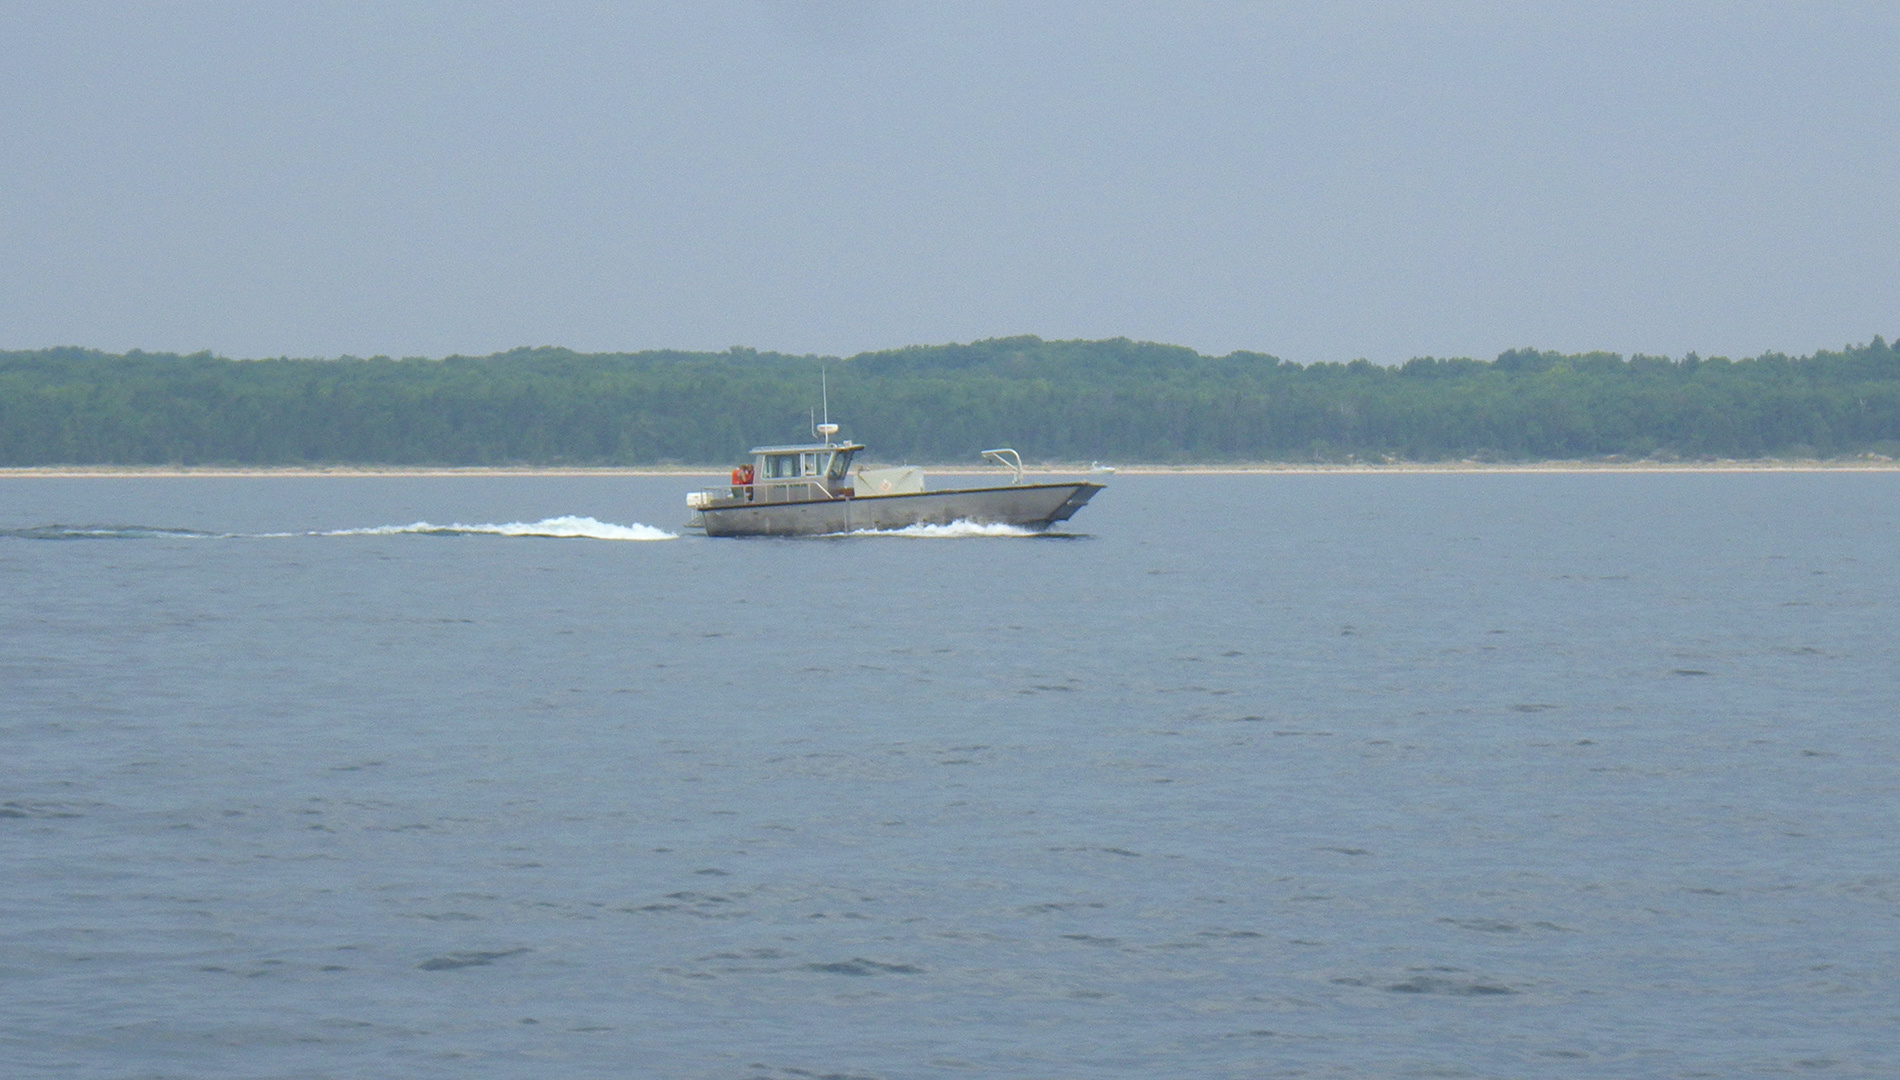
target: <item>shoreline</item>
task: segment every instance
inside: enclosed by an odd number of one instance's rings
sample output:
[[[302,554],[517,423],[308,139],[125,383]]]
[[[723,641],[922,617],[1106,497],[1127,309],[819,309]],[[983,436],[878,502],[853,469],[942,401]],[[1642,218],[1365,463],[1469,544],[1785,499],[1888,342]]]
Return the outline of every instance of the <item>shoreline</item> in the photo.
[[[1810,460],[1746,459],[1677,462],[1584,460],[1521,462],[1276,463],[1159,465],[1135,464],[1113,466],[1114,475],[1177,476],[1307,474],[1450,474],[1872,472],[1900,471],[1900,460],[1869,458],[1832,461]],[[345,478],[560,477],[724,477],[727,469],[701,466],[349,466],[34,466],[0,467],[0,479],[171,478]],[[1027,466],[1025,476],[1067,476],[1089,473],[1089,466]],[[926,472],[938,475],[993,475],[1000,470],[957,465],[922,466]]]

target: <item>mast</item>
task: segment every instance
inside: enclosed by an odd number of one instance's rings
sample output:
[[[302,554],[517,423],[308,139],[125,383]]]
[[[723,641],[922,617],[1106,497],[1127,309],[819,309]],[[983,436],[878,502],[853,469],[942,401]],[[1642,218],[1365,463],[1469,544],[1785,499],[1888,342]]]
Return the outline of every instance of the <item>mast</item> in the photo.
[[[825,367],[821,364],[821,394],[824,422],[816,426],[815,430],[822,435],[827,446],[831,445],[831,438],[838,430],[838,426],[829,422],[828,403],[828,381]]]

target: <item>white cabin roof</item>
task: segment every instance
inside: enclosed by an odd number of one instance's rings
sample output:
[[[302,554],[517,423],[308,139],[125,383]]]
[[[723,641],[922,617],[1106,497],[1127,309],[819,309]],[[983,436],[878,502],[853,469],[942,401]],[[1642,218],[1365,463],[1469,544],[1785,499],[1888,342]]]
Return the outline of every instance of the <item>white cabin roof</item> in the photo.
[[[793,452],[813,452],[829,450],[861,450],[865,448],[862,444],[847,442],[796,444],[755,447],[748,451],[748,455],[788,453]]]

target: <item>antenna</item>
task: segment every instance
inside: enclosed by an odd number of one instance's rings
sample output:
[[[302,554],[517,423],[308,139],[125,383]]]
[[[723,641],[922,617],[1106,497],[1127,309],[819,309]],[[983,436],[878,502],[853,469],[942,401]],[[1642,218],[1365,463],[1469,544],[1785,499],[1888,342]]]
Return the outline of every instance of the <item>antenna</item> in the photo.
[[[824,423],[817,425],[814,430],[823,436],[826,445],[830,445],[832,436],[838,431],[838,426],[829,422],[828,407],[828,382],[825,367],[821,365],[821,396],[823,404]]]

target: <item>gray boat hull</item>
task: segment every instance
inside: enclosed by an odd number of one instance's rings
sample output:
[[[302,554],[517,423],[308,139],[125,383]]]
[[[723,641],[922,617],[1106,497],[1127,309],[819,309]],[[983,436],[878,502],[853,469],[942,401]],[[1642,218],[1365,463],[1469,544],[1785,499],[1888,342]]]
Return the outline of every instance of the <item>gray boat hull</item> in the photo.
[[[1068,482],[855,497],[816,501],[751,504],[706,508],[700,512],[707,536],[790,536],[835,534],[869,530],[893,530],[921,524],[946,525],[960,520],[981,524],[1001,524],[1041,530],[1070,517],[1104,485],[1090,482]]]

